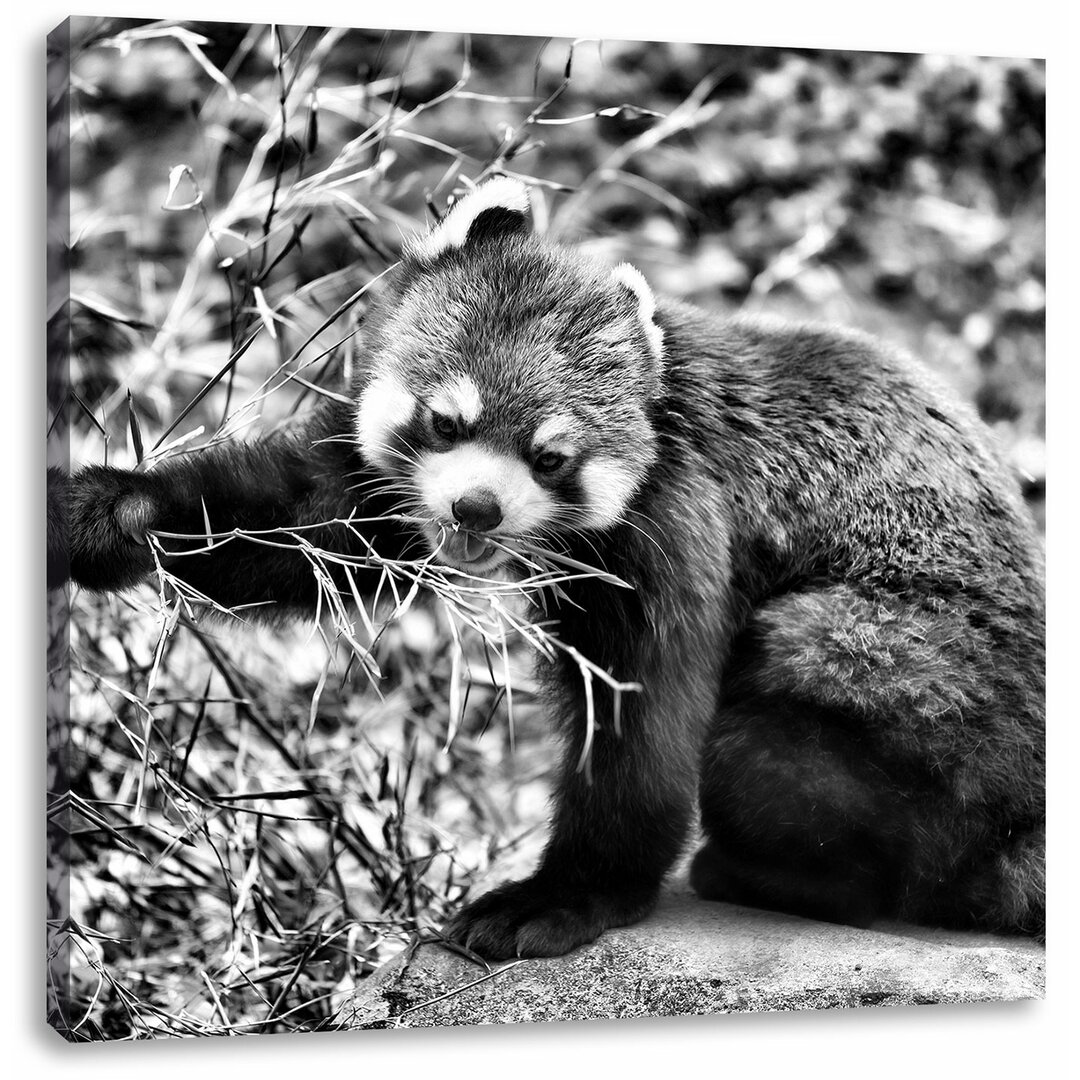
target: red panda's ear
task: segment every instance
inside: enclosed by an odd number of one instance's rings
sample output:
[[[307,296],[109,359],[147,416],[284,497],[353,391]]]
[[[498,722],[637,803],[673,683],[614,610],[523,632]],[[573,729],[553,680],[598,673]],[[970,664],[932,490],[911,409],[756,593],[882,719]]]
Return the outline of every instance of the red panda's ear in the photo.
[[[661,327],[655,322],[655,298],[644,276],[634,267],[628,263],[622,263],[615,268],[612,273],[617,282],[629,291],[637,302],[637,316],[648,341],[653,357],[657,364],[662,363],[663,347],[663,333]]]
[[[413,255],[433,260],[446,251],[528,230],[529,190],[522,182],[506,177],[498,177],[486,182],[461,199],[450,209],[445,218],[426,235],[411,245]]]

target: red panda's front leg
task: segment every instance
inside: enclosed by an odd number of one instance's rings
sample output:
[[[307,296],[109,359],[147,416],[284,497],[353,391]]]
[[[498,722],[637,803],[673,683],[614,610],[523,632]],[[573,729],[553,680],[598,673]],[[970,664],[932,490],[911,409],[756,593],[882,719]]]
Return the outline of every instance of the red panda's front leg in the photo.
[[[372,478],[353,445],[347,409],[322,407],[300,429],[276,431],[250,443],[226,443],[170,460],[145,473],[106,467],[87,467],[68,477],[52,469],[49,476],[49,585],[60,585],[66,577],[94,591],[118,591],[148,579],[156,568],[150,535],[158,542],[162,566],[190,587],[223,607],[261,605],[256,611],[270,616],[314,611],[318,598],[318,581],[298,538],[317,548],[362,557],[368,549],[351,528],[333,523],[342,519],[376,517],[388,508],[367,482]],[[393,524],[356,526],[377,549],[399,554],[403,543]]]
[[[591,747],[587,769],[578,769],[587,726],[580,673],[570,664],[561,674],[554,704],[564,739],[564,755],[557,784],[551,838],[534,876],[499,887],[463,908],[446,928],[449,938],[490,959],[561,955],[596,938],[607,928],[631,924],[643,918],[655,905],[664,876],[681,853],[692,819],[702,735],[716,702],[715,688],[699,669],[681,668],[668,648],[665,667],[649,663],[642,693],[623,694],[619,733],[614,732],[610,691],[597,689],[596,711],[601,726]]]

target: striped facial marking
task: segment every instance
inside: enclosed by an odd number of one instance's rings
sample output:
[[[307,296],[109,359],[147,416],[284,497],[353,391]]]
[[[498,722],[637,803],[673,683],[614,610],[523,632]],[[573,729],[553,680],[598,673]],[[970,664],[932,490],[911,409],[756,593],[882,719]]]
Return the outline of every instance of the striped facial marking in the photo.
[[[467,375],[461,375],[437,388],[428,399],[428,404],[433,411],[443,416],[462,421],[466,425],[474,425],[482,414],[483,404],[480,393],[473,379]]]
[[[626,462],[607,455],[599,455],[583,463],[579,472],[579,481],[583,496],[584,515],[582,525],[591,528],[608,528],[620,521],[642,478],[640,470],[632,467]]]
[[[532,450],[537,451],[549,451],[562,453],[570,456],[577,446],[580,438],[580,424],[574,416],[568,413],[561,413],[547,418],[537,427],[532,440]]]
[[[396,455],[392,448],[392,440],[396,430],[406,425],[413,417],[418,401],[392,373],[386,373],[372,380],[362,393],[357,411],[356,424],[356,436],[362,452],[370,463],[392,466]]]

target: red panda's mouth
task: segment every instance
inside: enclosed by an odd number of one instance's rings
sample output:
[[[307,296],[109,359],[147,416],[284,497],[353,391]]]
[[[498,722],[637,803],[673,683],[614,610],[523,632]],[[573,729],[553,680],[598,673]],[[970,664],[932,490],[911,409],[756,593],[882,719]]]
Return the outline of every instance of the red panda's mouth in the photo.
[[[485,562],[497,549],[495,545],[481,534],[461,530],[444,533],[439,553],[455,564],[469,564]]]
[[[509,552],[501,545],[494,542],[483,534],[469,532],[465,530],[452,530],[444,526],[429,531],[429,541],[437,559],[450,567],[478,577],[486,577],[509,558]]]

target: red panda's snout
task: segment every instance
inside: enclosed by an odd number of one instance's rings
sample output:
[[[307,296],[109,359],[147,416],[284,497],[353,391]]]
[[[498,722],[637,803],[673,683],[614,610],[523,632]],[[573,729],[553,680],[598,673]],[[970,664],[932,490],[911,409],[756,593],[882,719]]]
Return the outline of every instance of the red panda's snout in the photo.
[[[536,481],[526,460],[481,441],[463,441],[449,448],[424,448],[416,452],[411,480],[424,514],[433,520],[427,535],[441,560],[472,572],[486,573],[513,557],[515,538],[538,538],[549,532],[559,515],[556,499]]]

